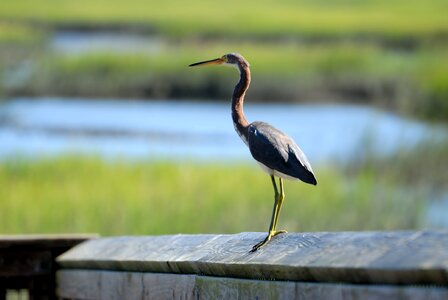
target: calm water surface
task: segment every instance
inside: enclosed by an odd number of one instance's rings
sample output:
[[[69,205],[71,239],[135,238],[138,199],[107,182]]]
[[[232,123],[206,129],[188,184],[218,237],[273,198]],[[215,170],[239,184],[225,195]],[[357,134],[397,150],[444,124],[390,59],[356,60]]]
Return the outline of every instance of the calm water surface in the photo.
[[[230,103],[171,101],[126,101],[50,98],[16,98],[0,104],[0,158],[18,154],[28,156],[52,155],[64,153],[82,153],[99,155],[110,158],[151,159],[162,158],[166,159],[233,160],[249,160],[251,156],[245,146],[234,131],[230,115]],[[368,107],[348,105],[318,105],[254,104],[248,103],[245,107],[245,112],[249,121],[262,120],[270,123],[293,137],[313,163],[333,159],[346,160],[364,153],[366,148],[377,153],[386,154],[403,147],[411,147],[429,137],[441,136],[440,130],[424,123],[400,117]]]
[[[124,32],[122,33],[102,31],[71,31],[66,30],[62,31],[57,31],[53,36],[50,42],[50,47],[59,53],[76,55],[85,53],[98,52],[132,53],[137,53],[152,54],[161,52],[165,47],[165,42],[160,38],[150,35],[132,34]]]

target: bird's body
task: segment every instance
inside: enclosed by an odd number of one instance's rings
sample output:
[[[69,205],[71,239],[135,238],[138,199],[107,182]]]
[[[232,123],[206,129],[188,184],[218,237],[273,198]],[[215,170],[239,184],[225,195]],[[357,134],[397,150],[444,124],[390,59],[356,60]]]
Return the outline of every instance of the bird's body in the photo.
[[[192,66],[212,64],[217,65],[225,64],[237,67],[240,73],[240,79],[235,87],[232,98],[232,119],[236,131],[243,141],[248,147],[253,157],[260,165],[264,171],[268,173],[271,177],[275,193],[275,199],[274,208],[268,235],[266,239],[255,245],[251,251],[255,251],[265,244],[274,236],[285,231],[275,231],[281,206],[284,198],[283,183],[283,179],[296,180],[301,180],[307,183],[315,185],[317,184],[312,168],[305,155],[293,139],[279,130],[267,123],[258,121],[249,123],[245,117],[243,109],[244,97],[251,80],[249,64],[240,54],[234,53],[229,53],[220,58],[193,64],[189,66]],[[275,181],[275,177],[279,177],[280,191],[279,192]]]
[[[317,183],[310,165],[305,155],[293,139],[274,127],[264,122],[256,122],[250,124],[248,129],[249,133],[249,141],[248,145],[253,158],[259,163],[263,170],[269,174],[285,179],[294,180],[301,180],[307,183],[313,184]]]

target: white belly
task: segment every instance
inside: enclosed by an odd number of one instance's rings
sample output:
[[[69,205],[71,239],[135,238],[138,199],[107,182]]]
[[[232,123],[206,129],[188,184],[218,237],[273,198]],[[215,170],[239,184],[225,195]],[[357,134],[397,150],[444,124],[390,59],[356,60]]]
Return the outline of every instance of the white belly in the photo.
[[[299,179],[282,173],[273,169],[272,169],[257,161],[258,165],[259,164],[263,171],[265,171],[267,174],[277,176],[277,177],[289,180],[293,180],[295,181],[299,180]]]

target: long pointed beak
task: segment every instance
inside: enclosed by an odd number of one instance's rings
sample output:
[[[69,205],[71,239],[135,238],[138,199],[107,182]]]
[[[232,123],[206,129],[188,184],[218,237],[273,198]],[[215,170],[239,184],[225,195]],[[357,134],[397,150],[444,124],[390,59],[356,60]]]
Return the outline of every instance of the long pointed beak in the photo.
[[[224,59],[220,58],[216,58],[218,59],[214,59],[200,62],[194,63],[189,65],[190,67],[202,65],[219,65],[224,63],[225,62]]]

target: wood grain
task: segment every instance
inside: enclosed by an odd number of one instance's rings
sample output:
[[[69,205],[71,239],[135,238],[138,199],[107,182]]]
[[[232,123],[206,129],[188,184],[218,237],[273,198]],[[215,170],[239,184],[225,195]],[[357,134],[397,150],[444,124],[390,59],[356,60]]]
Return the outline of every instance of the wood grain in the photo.
[[[298,233],[284,234],[277,236],[266,246],[254,253],[248,253],[252,246],[263,238],[266,233],[243,233],[231,235],[179,235],[140,237],[124,237],[102,238],[88,241],[79,245],[59,257],[57,261],[64,268],[88,269],[179,274],[197,274],[224,277],[271,280],[284,280],[328,283],[332,282],[366,284],[429,284],[448,285],[448,231],[401,231],[397,232],[344,232]]]
[[[130,272],[101,271],[91,270],[62,270],[57,273],[57,277],[58,285],[57,294],[60,298],[77,299],[193,299],[195,283],[195,275],[183,275]]]
[[[352,284],[316,283],[258,280],[215,277],[196,275],[149,273],[90,270],[62,270],[57,272],[58,288],[57,294],[60,298],[73,299],[106,299],[110,300],[121,299],[183,299],[187,300],[194,299],[316,299],[349,300],[353,299],[374,300],[394,299],[435,300],[443,300],[448,299],[448,289],[441,287],[431,287],[380,285],[358,285]]]

